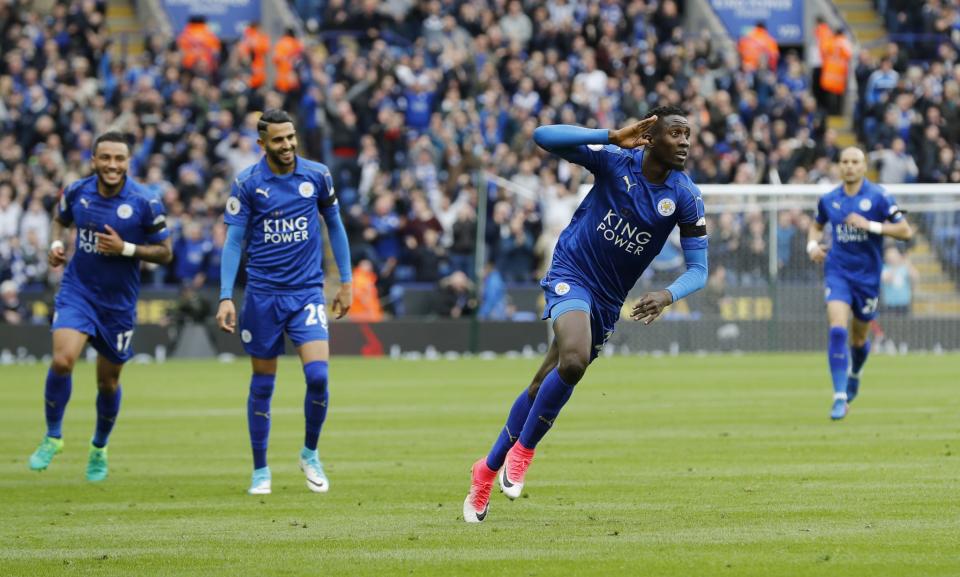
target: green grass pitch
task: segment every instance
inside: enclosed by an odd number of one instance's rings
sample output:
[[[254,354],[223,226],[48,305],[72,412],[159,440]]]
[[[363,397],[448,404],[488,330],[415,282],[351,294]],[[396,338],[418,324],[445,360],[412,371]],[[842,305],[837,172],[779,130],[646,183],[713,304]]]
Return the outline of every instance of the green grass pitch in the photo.
[[[512,503],[495,491],[486,523],[468,526],[459,518],[472,462],[488,450],[515,396],[538,365],[538,360],[389,361],[334,358],[332,365],[331,411],[319,446],[333,487],[326,496],[309,493],[295,460],[302,441],[302,377],[296,360],[283,360],[274,401],[270,456],[275,494],[261,498],[245,495],[251,465],[244,414],[249,363],[184,362],[126,367],[123,407],[110,447],[111,478],[95,487],[82,479],[94,420],[93,366],[79,364],[64,428],[66,449],[44,473],[29,472],[25,460],[43,434],[42,394],[45,366],[1,367],[0,440],[0,575],[32,577],[50,575],[208,575],[245,576],[435,575],[880,576],[885,575],[960,576],[960,359],[956,356],[872,357],[860,393],[846,421],[828,421],[831,394],[824,355],[756,355],[752,356],[601,359],[590,370],[541,447],[528,475],[524,497]]]

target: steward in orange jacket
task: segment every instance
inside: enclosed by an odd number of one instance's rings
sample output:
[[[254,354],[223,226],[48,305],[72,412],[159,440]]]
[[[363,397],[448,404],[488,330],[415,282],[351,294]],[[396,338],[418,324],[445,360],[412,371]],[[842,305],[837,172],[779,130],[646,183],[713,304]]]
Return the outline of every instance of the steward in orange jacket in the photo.
[[[853,52],[852,47],[842,28],[838,28],[833,36],[827,41],[823,55],[823,67],[820,81],[821,87],[824,91],[831,94],[842,95],[846,92],[849,64]]]
[[[295,31],[291,28],[286,31],[285,35],[278,40],[274,48],[273,59],[276,70],[275,87],[279,92],[286,94],[297,91],[301,85],[297,69],[297,65],[304,51],[303,44],[295,37]]]
[[[177,39],[177,45],[182,55],[182,67],[192,71],[204,71],[209,74],[215,72],[218,66],[221,48],[221,43],[219,39],[207,25],[205,17],[193,15]]]
[[[776,70],[779,57],[779,47],[776,41],[767,30],[765,24],[761,21],[747,34],[741,37],[738,43],[738,50],[744,70],[753,71],[758,70],[763,56],[767,56],[767,64],[771,70]]]
[[[266,82],[267,75],[266,66],[266,58],[270,48],[270,40],[268,35],[259,29],[259,23],[254,21],[249,24],[244,31],[241,39],[238,44],[238,48],[241,59],[249,66],[251,71],[250,80],[250,88],[257,89]]]

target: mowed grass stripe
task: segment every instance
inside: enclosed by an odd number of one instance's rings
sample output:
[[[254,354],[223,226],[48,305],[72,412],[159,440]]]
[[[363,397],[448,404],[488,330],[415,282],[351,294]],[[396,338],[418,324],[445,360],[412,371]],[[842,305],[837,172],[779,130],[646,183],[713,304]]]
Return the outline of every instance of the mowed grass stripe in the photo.
[[[831,391],[823,355],[750,355],[737,357],[641,357],[602,359],[592,367],[540,450],[529,475],[526,497],[511,503],[495,492],[487,522],[471,527],[458,520],[471,462],[487,451],[513,400],[539,365],[538,360],[378,361],[336,358],[331,365],[331,410],[320,445],[333,488],[328,496],[308,493],[295,461],[302,438],[302,374],[296,360],[283,360],[272,410],[271,458],[275,494],[261,498],[244,495],[250,468],[245,416],[248,363],[181,362],[124,369],[124,405],[111,446],[111,479],[96,487],[82,480],[87,446],[94,422],[92,365],[79,364],[65,426],[67,449],[44,474],[27,471],[26,458],[42,435],[43,366],[2,367],[0,488],[3,492],[0,562],[1,575],[530,575],[960,575],[960,483],[957,356],[872,357],[849,419],[833,424],[827,417]]]

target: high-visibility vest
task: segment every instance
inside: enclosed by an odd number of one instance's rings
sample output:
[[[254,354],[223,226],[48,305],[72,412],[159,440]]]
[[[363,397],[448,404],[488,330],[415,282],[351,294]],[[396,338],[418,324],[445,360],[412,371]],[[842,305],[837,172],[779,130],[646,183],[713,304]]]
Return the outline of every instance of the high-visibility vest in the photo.
[[[821,60],[821,66],[826,56],[826,51],[832,39],[834,34],[829,25],[825,23],[822,23],[817,26],[815,33],[815,37],[816,37]]]
[[[353,301],[351,309],[351,319],[359,321],[376,322],[383,320],[383,313],[376,286],[377,276],[371,271],[366,271],[358,267],[353,270]]]
[[[273,57],[276,70],[275,87],[278,91],[286,93],[294,91],[299,88],[300,83],[296,66],[303,51],[303,46],[297,39],[291,36],[283,36],[276,44]]]
[[[205,23],[188,23],[177,40],[178,47],[182,53],[182,64],[184,68],[191,69],[201,62],[205,63],[208,71],[212,71],[216,69],[221,48],[220,40],[209,28]]]
[[[269,51],[270,45],[270,41],[268,35],[256,28],[248,27],[244,32],[241,40],[238,46],[241,56],[250,61],[251,68],[250,87],[256,89],[263,85],[266,80],[266,56]]]
[[[841,33],[835,36],[829,41],[824,54],[824,59],[820,82],[821,88],[827,92],[840,95],[845,94],[848,74],[849,62],[852,55],[852,49],[845,35]]]
[[[767,32],[759,28],[754,28],[752,31],[742,37],[738,43],[738,49],[744,69],[749,70],[755,70],[759,67],[761,59],[763,55],[767,56],[768,65],[771,70],[775,70],[779,57],[779,47],[775,39]]]

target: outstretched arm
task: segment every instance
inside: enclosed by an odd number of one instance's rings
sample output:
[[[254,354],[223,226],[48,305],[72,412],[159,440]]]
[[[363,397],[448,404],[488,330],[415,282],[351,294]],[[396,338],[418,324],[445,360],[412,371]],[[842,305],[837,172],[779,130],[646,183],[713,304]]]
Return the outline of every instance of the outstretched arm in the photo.
[[[641,320],[647,325],[659,317],[665,307],[697,291],[706,285],[708,268],[706,248],[683,249],[686,265],[686,271],[664,290],[644,294],[633,309],[631,315],[632,320]]]

